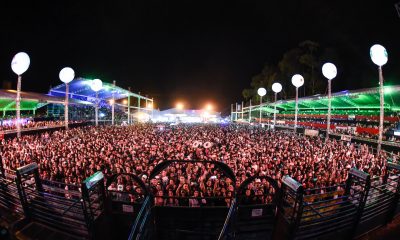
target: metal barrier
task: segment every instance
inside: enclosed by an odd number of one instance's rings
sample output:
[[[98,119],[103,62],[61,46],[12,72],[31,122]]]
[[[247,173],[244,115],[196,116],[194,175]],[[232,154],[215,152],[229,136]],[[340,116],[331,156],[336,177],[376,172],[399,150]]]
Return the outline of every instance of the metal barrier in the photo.
[[[8,209],[11,213],[17,214],[20,216],[24,215],[23,214],[23,210],[22,206],[21,201],[18,194],[18,190],[15,179],[16,179],[16,172],[12,170],[7,169],[3,169],[3,166],[0,166],[1,171],[0,172],[0,206],[4,208],[4,209]]]
[[[106,213],[108,216],[123,215],[130,217],[126,230],[128,239],[156,239],[162,237],[169,239],[179,238],[228,239],[310,239],[352,238],[358,237],[376,228],[389,223],[400,210],[400,167],[399,163],[387,162],[384,177],[371,179],[369,174],[356,169],[350,169],[346,184],[313,189],[304,190],[301,184],[288,176],[283,177],[281,187],[271,178],[257,176],[249,178],[236,190],[229,207],[205,204],[198,207],[154,206],[155,197],[178,198],[183,197],[155,196],[149,192],[148,188],[137,176],[131,175],[137,181],[143,192],[137,193],[138,202],[132,202],[128,195],[136,193],[108,190],[106,196],[103,173],[98,172],[85,180],[80,187],[57,182],[45,181],[39,178],[38,167],[36,163],[29,164],[14,171],[0,168],[0,207],[16,213],[31,221],[40,223],[76,237],[95,238],[93,233],[99,218]],[[268,201],[261,204],[243,204],[243,193],[253,180],[266,178],[274,190]],[[174,161],[155,168],[148,181],[155,177],[166,167]],[[230,170],[222,169],[225,176],[234,176]],[[176,161],[185,164],[198,164],[198,161]],[[107,203],[112,207],[106,212]],[[136,204],[132,212],[127,210]],[[206,197],[196,197],[201,199],[205,198],[208,204]],[[248,228],[244,230],[244,222]],[[263,235],[256,235],[259,231]],[[213,162],[203,161],[207,164]]]
[[[256,176],[258,175],[247,178],[237,189],[236,201],[235,201],[237,208],[232,212],[230,221],[228,223],[231,228],[227,228],[231,231],[226,233],[226,239],[231,239],[232,235],[239,239],[250,239],[271,238],[275,227],[276,221],[277,205],[280,199],[280,191],[277,181],[268,176]],[[258,190],[253,194],[249,188],[249,184],[253,184]],[[259,191],[259,190],[262,185],[263,191]]]
[[[358,225],[356,234],[357,236],[365,234],[367,230],[368,231],[374,230],[376,228],[384,225],[391,221],[394,216],[399,201],[400,177],[400,166],[396,164],[391,163],[387,163],[386,169],[387,173],[383,178],[374,178],[370,183],[369,191],[367,196],[365,205]]]
[[[131,239],[135,239],[139,233],[138,230],[140,226],[139,220],[142,221],[145,213],[143,209],[149,205],[153,205],[153,198],[149,197],[149,193],[147,187],[141,179],[136,175],[125,173],[121,173],[119,174],[115,174],[107,178],[106,184],[107,208],[106,212],[110,220],[108,226],[116,239],[125,239],[131,237]],[[137,230],[133,230],[133,226],[138,226]]]
[[[144,201],[140,210],[133,225],[129,235],[128,240],[132,240],[134,239],[138,240],[145,239],[152,239],[153,235],[152,237],[153,231],[151,222],[150,224],[149,224],[151,217],[151,212],[153,205],[154,207],[153,199],[152,197],[148,195]]]
[[[203,239],[216,239],[220,234],[228,215],[229,210],[227,205],[232,206],[232,197],[226,197],[222,196],[214,197],[188,196],[184,197],[166,196],[157,196],[151,195],[155,200],[155,205],[164,205],[163,198],[171,199],[174,204],[166,203],[167,206],[162,206],[148,207],[143,222],[143,230],[136,230],[138,233],[142,232],[137,239],[144,239],[145,233],[148,239],[186,239],[190,238]],[[151,188],[152,179],[154,179],[165,169],[174,164],[183,164],[188,166],[192,164],[197,164],[204,165],[209,164],[214,166],[221,173],[221,179],[231,179],[234,187],[236,180],[234,173],[227,165],[221,162],[193,160],[170,160],[161,163],[154,167],[153,171],[149,174],[148,184]],[[189,207],[190,203],[190,199],[197,199],[196,207]]]
[[[274,228],[272,239],[293,239],[295,235],[295,232],[300,221],[303,209],[303,186],[289,176],[284,176],[282,180],[281,194],[281,198],[278,206],[277,217],[277,221],[275,229]]]
[[[145,199],[149,194],[147,187],[141,179],[135,175],[126,173],[122,173],[118,174],[115,174],[108,178],[106,182],[106,190],[108,202],[108,212],[112,214],[121,214],[126,215],[135,216],[141,207]],[[118,191],[118,185],[117,183],[119,178],[123,178],[130,181],[134,187],[128,191],[125,190],[121,187]],[[117,188],[116,190],[110,187],[113,184],[115,184]]]
[[[365,202],[365,192],[368,191],[369,175],[355,169],[351,169],[349,175],[346,186],[342,185],[321,188],[310,190],[316,192],[316,194],[308,195],[303,195],[303,211],[296,232],[296,239],[310,239],[323,236],[323,237],[328,239],[331,237],[345,238],[353,234],[353,230],[357,223],[359,213],[361,212]]]
[[[63,194],[61,189],[57,189],[57,195],[53,192],[49,193],[48,189],[56,190],[54,186],[44,186],[39,178],[38,167],[36,163],[33,163],[17,169],[16,175],[17,173],[17,184],[25,215],[30,221],[42,223],[43,224],[75,236],[90,238],[89,224],[86,217],[86,211],[81,198],[73,199],[66,198],[65,195],[70,194],[66,190]]]

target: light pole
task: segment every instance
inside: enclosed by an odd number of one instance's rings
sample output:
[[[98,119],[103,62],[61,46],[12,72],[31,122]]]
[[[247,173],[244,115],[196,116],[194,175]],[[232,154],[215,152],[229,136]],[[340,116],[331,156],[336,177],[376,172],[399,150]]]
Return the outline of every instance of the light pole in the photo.
[[[375,64],[379,66],[379,83],[380,105],[380,111],[379,132],[379,136],[378,140],[377,153],[379,153],[381,149],[382,139],[383,130],[384,112],[384,100],[383,81],[382,66],[386,64],[388,60],[388,55],[386,50],[382,45],[376,44],[370,48],[370,55],[371,59]]]
[[[274,108],[274,117],[273,126],[275,129],[276,121],[276,109],[277,95],[282,89],[282,85],[279,83],[273,83],[272,88],[272,89],[274,92],[275,97]]]
[[[249,123],[251,123],[251,119],[252,107],[251,99],[250,98],[249,112]]]
[[[262,102],[262,97],[266,95],[267,92],[266,89],[261,87],[261,88],[258,89],[257,92],[260,97],[260,102],[259,115],[260,119],[259,117],[259,122],[261,125],[262,112],[261,108]]]
[[[322,68],[322,72],[326,79],[327,77],[328,81],[328,108],[327,123],[326,138],[326,142],[329,138],[330,127],[331,111],[331,80],[336,77],[337,73],[337,69],[335,65],[331,63],[325,63]]]
[[[295,109],[295,120],[294,131],[296,134],[297,124],[298,106],[298,88],[302,86],[303,86],[304,82],[304,78],[299,74],[295,74],[294,76],[293,74],[292,80],[291,78],[292,83],[296,88],[296,92]]]
[[[28,55],[24,52],[18,52],[13,58],[11,63],[11,67],[13,72],[18,75],[17,89],[16,104],[16,112],[17,118],[16,122],[17,130],[17,138],[21,137],[21,132],[20,111],[20,103],[21,97],[20,99],[21,85],[21,76],[29,67],[30,63],[30,59]]]
[[[114,95],[115,91],[116,82],[114,79],[113,84],[112,99],[111,99],[112,115],[112,125],[116,124],[115,123],[115,93]]]
[[[98,103],[99,105],[98,97],[98,93],[102,88],[102,81],[99,79],[93,79],[91,83],[91,88],[94,92],[95,90],[96,95],[95,112],[95,125],[98,126]]]
[[[66,91],[65,89],[65,94],[64,113],[65,128],[67,131],[68,127],[68,117],[69,97],[69,83],[74,79],[75,75],[74,71],[73,69],[69,67],[64,67],[59,73],[59,79],[63,82],[65,83]]]

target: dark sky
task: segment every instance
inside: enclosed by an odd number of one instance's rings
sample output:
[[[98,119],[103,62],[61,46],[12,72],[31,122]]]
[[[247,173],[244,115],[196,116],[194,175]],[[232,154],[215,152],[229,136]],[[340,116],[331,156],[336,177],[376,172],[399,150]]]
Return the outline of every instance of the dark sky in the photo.
[[[251,77],[260,72],[265,63],[276,64],[285,52],[304,40],[318,41],[322,47],[334,47],[343,62],[338,77],[334,82],[333,91],[376,86],[377,69],[369,59],[369,47],[377,42],[388,48],[389,62],[384,67],[385,81],[399,83],[400,67],[400,20],[394,6],[397,1],[381,0],[339,0],[331,1],[303,0],[255,1],[251,0],[209,1],[187,0],[183,1],[159,0],[129,1],[125,0],[103,1],[52,1],[4,1],[0,7],[0,80],[16,82],[16,78],[10,68],[12,56],[19,51],[26,51],[31,56],[31,66],[24,75],[22,87],[25,91],[47,92],[50,85],[59,85],[58,72],[63,66],[72,66],[77,76],[98,78],[110,82],[115,79],[118,85],[125,87],[131,86],[132,90],[156,98],[157,107],[166,108],[172,106],[179,98],[194,108],[202,107],[209,101],[214,102],[220,111],[227,111],[233,101],[241,101],[241,90],[250,85]]]

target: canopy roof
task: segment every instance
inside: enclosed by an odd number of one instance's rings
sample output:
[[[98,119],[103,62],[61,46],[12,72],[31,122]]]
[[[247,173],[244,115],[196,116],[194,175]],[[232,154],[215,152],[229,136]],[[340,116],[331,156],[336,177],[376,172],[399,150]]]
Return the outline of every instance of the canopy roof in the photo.
[[[335,93],[332,93],[331,104],[332,110],[379,110],[380,106],[380,102],[379,87],[375,88],[371,88],[351,91],[347,90]],[[299,111],[326,111],[328,108],[328,95],[318,95],[300,98],[298,102]],[[385,111],[391,111],[396,112],[400,111],[400,85],[393,86],[384,86],[384,105]],[[287,100],[280,100],[276,102],[276,107],[279,112],[289,112],[295,110],[295,99],[291,99]],[[264,103],[262,106],[265,111],[269,111],[274,105],[274,103]],[[255,106],[251,109],[255,110],[259,109],[259,106]],[[247,106],[245,110],[249,110]]]
[[[43,94],[39,93],[27,92],[21,92],[21,110],[34,110],[44,106],[50,103],[64,104],[64,98],[56,97]],[[0,111],[7,111],[16,110],[16,106],[15,102],[16,96],[16,90],[10,90],[0,89]],[[92,103],[79,100],[75,99],[70,99],[70,104],[92,104]]]
[[[70,98],[75,98],[85,100],[90,100],[87,98],[94,98],[97,94],[91,88],[92,79],[78,78],[68,84],[69,86],[69,90]],[[115,87],[112,83],[108,83],[103,81],[103,87],[98,93],[98,97],[103,100],[113,99],[113,95],[116,100],[131,96],[143,99],[151,100],[152,99],[131,92],[120,87],[116,86]],[[56,96],[65,96],[66,84],[61,84],[57,86],[50,89],[49,95]]]

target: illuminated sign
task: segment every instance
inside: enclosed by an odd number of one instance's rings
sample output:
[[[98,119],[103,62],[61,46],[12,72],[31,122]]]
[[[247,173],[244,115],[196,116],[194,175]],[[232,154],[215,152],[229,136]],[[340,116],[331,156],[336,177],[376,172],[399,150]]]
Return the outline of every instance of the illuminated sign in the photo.
[[[104,177],[103,173],[100,171],[97,172],[89,177],[84,181],[85,186],[86,184],[87,189],[89,189],[99,181],[103,179]]]

